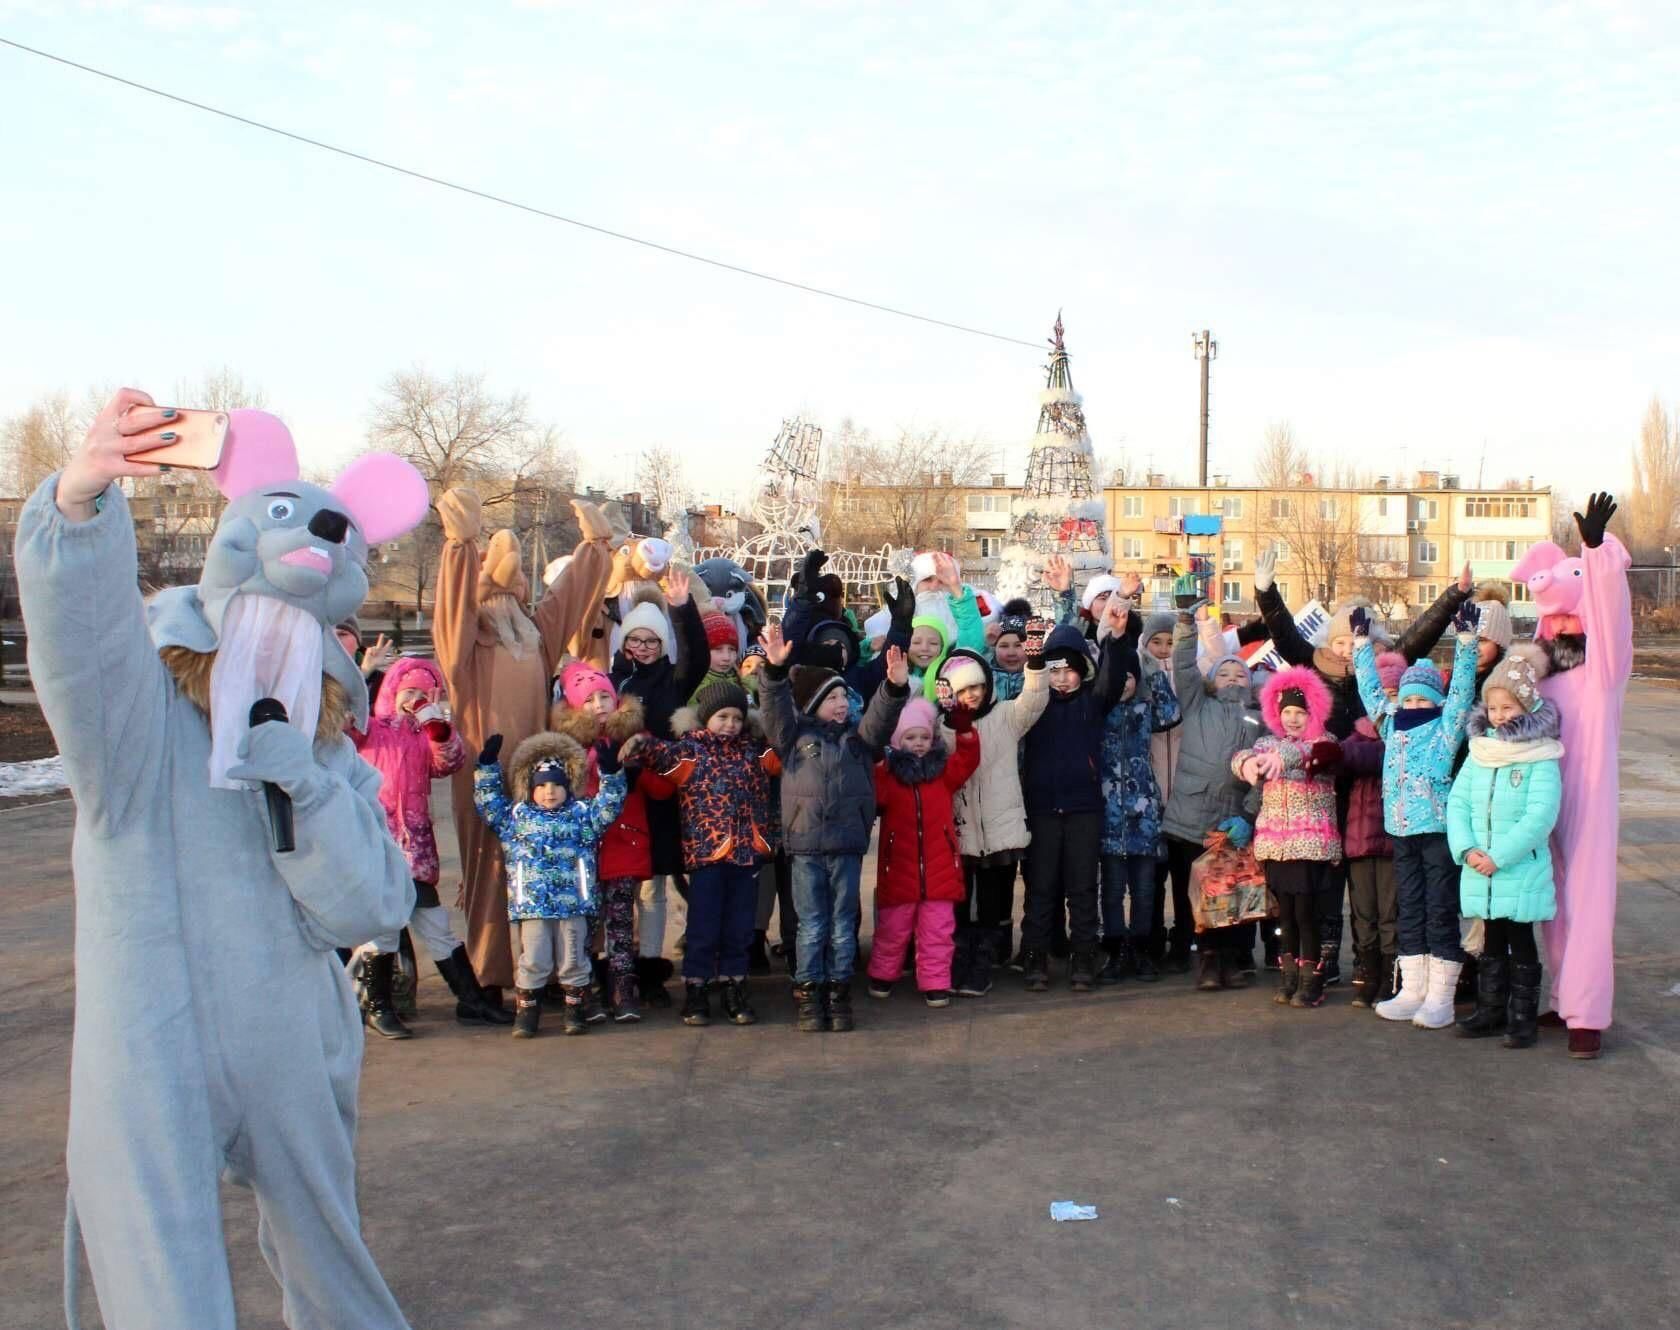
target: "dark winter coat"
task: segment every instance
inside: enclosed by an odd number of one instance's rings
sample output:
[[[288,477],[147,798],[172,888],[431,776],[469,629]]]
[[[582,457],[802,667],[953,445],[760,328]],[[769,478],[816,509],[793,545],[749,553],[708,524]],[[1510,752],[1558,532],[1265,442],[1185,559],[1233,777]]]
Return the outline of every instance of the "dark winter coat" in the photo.
[[[610,676],[621,697],[634,697],[642,703],[647,731],[660,740],[672,738],[671,718],[683,706],[709,667],[710,650],[697,608],[691,599],[670,611],[674,629],[684,637],[680,653],[686,665],[680,668],[663,655],[645,667],[632,660],[622,649],[614,659]],[[682,831],[676,801],[657,801],[647,807],[652,843],[652,873],[662,875],[683,871]]]
[[[1382,786],[1384,744],[1368,717],[1361,717],[1350,736],[1342,742],[1342,774],[1351,782],[1344,831],[1344,851],[1348,859],[1393,858],[1393,845],[1384,828],[1384,804]]]
[[[1263,732],[1259,707],[1249,688],[1232,688],[1218,696],[1211,695],[1197,663],[1198,641],[1194,626],[1181,622],[1175,630],[1172,661],[1175,692],[1183,715],[1178,763],[1163,820],[1166,835],[1199,844],[1210,830],[1229,816],[1242,816],[1249,788],[1232,773],[1229,760],[1236,752],[1252,745]]]
[[[982,756],[979,735],[971,730],[957,737],[955,751],[949,753],[940,741],[921,758],[894,748],[875,767],[876,804],[881,817],[875,898],[876,907],[915,904],[925,900],[962,901],[965,895],[965,881],[953,811],[953,795],[976,770]]]
[[[1180,725],[1181,710],[1166,675],[1152,658],[1143,664],[1143,680],[1130,699],[1121,701],[1108,715],[1103,736],[1102,792],[1105,806],[1101,848],[1104,855],[1155,857],[1160,849],[1163,801],[1151,762],[1152,735]]]
[[[1109,637],[1101,646],[1094,678],[1087,678],[1076,692],[1064,694],[1051,687],[1045,712],[1023,741],[1022,785],[1028,815],[1049,814],[1100,813],[1105,809],[1102,790],[1103,750],[1106,716],[1118,703],[1128,677],[1138,677],[1137,637],[1141,629],[1141,616],[1132,614],[1124,637]],[[1043,644],[1046,655],[1069,649],[1086,654],[1086,642],[1080,631],[1072,625],[1058,625]],[[1043,669],[1042,657],[1028,664],[1031,669]]]
[[[867,851],[875,812],[875,754],[886,748],[909,693],[908,687],[883,682],[873,695],[858,726],[826,723],[795,708],[786,668],[767,665],[761,692],[761,709],[767,737],[782,766],[781,805],[784,846],[789,855],[862,855]]]

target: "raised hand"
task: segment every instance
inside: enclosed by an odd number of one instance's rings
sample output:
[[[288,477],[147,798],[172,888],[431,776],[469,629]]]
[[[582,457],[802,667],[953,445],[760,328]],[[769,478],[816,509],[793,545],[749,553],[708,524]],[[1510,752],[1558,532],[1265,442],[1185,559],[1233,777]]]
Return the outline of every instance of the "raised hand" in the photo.
[[[62,514],[73,521],[86,520],[94,515],[93,503],[115,479],[125,476],[151,476],[161,473],[157,464],[130,461],[126,453],[174,441],[156,434],[142,441],[133,436],[158,428],[174,417],[173,408],[156,408],[149,394],[137,389],[121,388],[91,423],[84,441],[60,473],[55,499]]]
[[[908,686],[908,662],[904,651],[894,644],[887,648],[886,657],[886,676],[888,681],[898,687]]]
[[[1256,593],[1268,590],[1274,585],[1276,568],[1278,561],[1276,547],[1263,550],[1257,558],[1254,582]]]
[[[907,581],[901,577],[895,577],[892,589],[883,588],[881,592],[882,602],[889,610],[892,625],[895,630],[905,633],[910,631],[915,608],[915,594]]]
[[[386,669],[396,658],[396,648],[382,632],[376,638],[373,644],[364,651],[360,668],[365,678],[380,670]]]
[[[1109,632],[1116,636],[1124,634],[1132,607],[1131,601],[1124,594],[1116,593],[1109,596],[1104,608],[1103,622],[1108,628]]]
[[[1462,634],[1475,634],[1479,626],[1480,610],[1474,601],[1465,601],[1460,605],[1453,618],[1453,624],[1456,632]]]
[[[1064,556],[1058,553],[1052,553],[1045,559],[1043,570],[1043,577],[1046,584],[1053,590],[1059,593],[1071,590],[1073,579],[1073,570],[1071,562]]]
[[[956,560],[950,554],[943,552],[936,552],[934,556],[935,576],[944,590],[954,598],[961,594],[960,574]]]
[[[1608,492],[1601,492],[1590,495],[1585,515],[1575,511],[1574,516],[1584,547],[1597,548],[1601,545],[1608,525],[1618,506]]]
[[[947,712],[951,711],[955,704],[955,693],[949,680],[942,677],[937,680],[936,687],[936,702],[940,709]]]
[[[503,736],[499,733],[494,733],[488,737],[478,756],[478,765],[493,765],[498,761],[503,742]]]
[[[611,740],[603,738],[594,745],[598,771],[604,776],[616,774],[621,768],[622,761],[619,750],[614,747]]]
[[[1468,593],[1471,589],[1473,584],[1471,563],[1466,562],[1459,576],[1457,584],[1461,593]]]
[[[817,595],[817,583],[828,557],[822,549],[812,549],[804,556],[800,571],[800,589],[803,595],[812,596]]]
[[[1041,659],[1045,641],[1051,626],[1049,621],[1041,617],[1034,617],[1027,620],[1024,647],[1025,656],[1030,660]]]
[[[1364,606],[1356,606],[1350,611],[1349,621],[1353,636],[1357,638],[1365,638],[1369,636],[1370,624],[1370,615]]]
[[[1140,575],[1134,572],[1119,574],[1119,596],[1135,601],[1142,591],[1143,580]]]
[[[968,707],[958,705],[948,710],[946,720],[953,732],[959,735],[969,732],[974,728],[974,714]]]
[[[791,654],[792,644],[786,641],[780,623],[772,623],[765,628],[761,636],[761,644],[764,648],[766,659],[770,665],[780,667],[786,663]]]
[[[690,573],[673,565],[665,574],[663,585],[668,604],[673,607],[680,607],[690,600]]]

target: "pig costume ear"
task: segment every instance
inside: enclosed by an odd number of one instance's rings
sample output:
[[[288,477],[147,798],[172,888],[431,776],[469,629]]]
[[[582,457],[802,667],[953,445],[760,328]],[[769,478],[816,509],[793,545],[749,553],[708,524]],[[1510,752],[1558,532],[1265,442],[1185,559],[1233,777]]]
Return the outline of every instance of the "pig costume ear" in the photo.
[[[330,492],[342,503],[370,546],[398,538],[418,525],[429,507],[429,494],[425,479],[410,463],[391,453],[374,453],[357,459],[341,474]]]
[[[1525,584],[1536,574],[1553,568],[1567,557],[1564,551],[1554,542],[1548,540],[1536,543],[1530,548],[1511,570],[1511,581]]]
[[[299,472],[296,450],[289,430],[278,418],[266,412],[252,409],[237,409],[229,412],[229,424],[220,464],[210,473],[217,487],[230,502],[268,485],[297,480]]]

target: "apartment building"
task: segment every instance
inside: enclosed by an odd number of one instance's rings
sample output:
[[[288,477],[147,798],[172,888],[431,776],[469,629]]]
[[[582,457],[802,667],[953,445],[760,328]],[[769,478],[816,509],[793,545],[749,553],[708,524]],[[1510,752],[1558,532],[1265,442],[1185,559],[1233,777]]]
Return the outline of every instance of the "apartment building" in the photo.
[[[1209,561],[1216,602],[1228,613],[1252,612],[1253,564],[1263,550],[1278,549],[1277,584],[1290,605],[1365,594],[1392,618],[1404,620],[1434,599],[1468,561],[1476,580],[1508,582],[1511,569],[1533,543],[1549,538],[1552,515],[1549,489],[1462,489],[1455,475],[1421,471],[1412,487],[1396,488],[1383,479],[1363,488],[1321,487],[1308,482],[1283,490],[1215,483],[1205,488],[1179,486],[1158,475],[1147,476],[1143,485],[1111,486],[1104,491],[1107,524],[1116,570],[1135,572],[1147,579],[1158,603],[1169,603],[1175,581],[1189,571],[1194,556]],[[1513,615],[1525,618],[1526,589],[1512,586]]]

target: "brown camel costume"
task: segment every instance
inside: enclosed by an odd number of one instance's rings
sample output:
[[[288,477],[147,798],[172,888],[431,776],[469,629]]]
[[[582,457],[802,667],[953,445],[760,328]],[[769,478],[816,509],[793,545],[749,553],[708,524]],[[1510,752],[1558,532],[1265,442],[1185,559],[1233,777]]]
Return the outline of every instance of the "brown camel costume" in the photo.
[[[607,641],[602,599],[613,566],[606,524],[589,505],[576,505],[584,536],[566,570],[537,605],[534,625],[521,604],[527,594],[518,538],[510,529],[496,532],[481,560],[476,544],[483,526],[480,499],[473,491],[455,487],[437,502],[445,536],[438,577],[433,635],[437,659],[447,681],[456,723],[470,751],[477,751],[492,733],[504,736],[503,753],[510,756],[527,737],[546,729],[552,673],[569,653],[606,666]],[[513,985],[504,869],[499,841],[474,811],[471,762],[452,778],[453,809],[462,867],[461,907],[467,919],[469,955],[480,984],[493,988]]]

